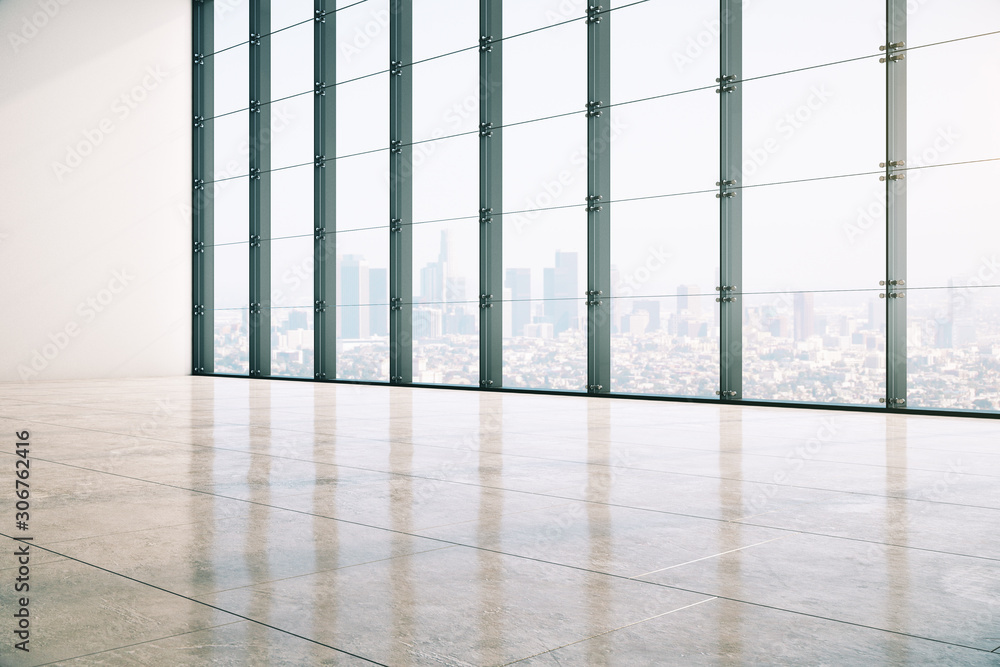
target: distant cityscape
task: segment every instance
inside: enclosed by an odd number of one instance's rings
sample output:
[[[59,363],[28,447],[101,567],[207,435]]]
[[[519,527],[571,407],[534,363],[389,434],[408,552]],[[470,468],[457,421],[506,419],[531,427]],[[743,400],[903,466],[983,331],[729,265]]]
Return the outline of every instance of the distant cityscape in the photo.
[[[885,304],[876,293],[833,294],[796,293],[743,296],[743,399],[876,405],[886,392]],[[620,393],[714,397],[718,389],[719,309],[712,286],[678,285],[674,296],[612,298],[612,392]],[[913,407],[1000,410],[1000,318],[991,316],[1000,309],[1000,299],[990,291],[956,288],[910,292],[908,320],[908,405]],[[532,300],[532,269],[506,268],[502,302],[504,335],[504,386],[585,392],[587,380],[586,306],[579,282],[578,253],[556,251],[553,266],[542,269],[542,300]],[[430,384],[477,385],[479,380],[478,297],[469,298],[465,277],[451,275],[447,232],[443,232],[438,259],[419,269],[419,290],[413,305],[413,382]],[[388,274],[385,268],[371,267],[361,255],[339,256],[337,369],[339,379],[389,380],[388,304]],[[272,376],[313,377],[313,313],[311,309],[272,309]],[[248,311],[215,312],[215,372],[248,374]]]

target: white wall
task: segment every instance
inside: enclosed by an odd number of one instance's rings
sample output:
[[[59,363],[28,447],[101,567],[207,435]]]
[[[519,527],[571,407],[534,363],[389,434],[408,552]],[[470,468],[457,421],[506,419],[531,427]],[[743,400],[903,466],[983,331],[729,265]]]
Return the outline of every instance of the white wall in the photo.
[[[191,0],[1,0],[0,9],[0,319],[0,382],[35,382],[55,379],[185,374],[189,372],[191,312],[190,192],[191,166]]]

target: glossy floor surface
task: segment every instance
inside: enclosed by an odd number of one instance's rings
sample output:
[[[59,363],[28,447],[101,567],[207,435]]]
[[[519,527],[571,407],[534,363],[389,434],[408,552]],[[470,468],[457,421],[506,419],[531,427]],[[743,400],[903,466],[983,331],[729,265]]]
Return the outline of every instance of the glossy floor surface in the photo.
[[[1000,421],[933,417],[212,378],[0,384],[0,477],[0,665],[125,665],[602,665],[919,664],[1000,665]],[[17,537],[30,536],[30,654],[13,648]],[[15,529],[15,431],[30,431],[30,521],[27,532]]]

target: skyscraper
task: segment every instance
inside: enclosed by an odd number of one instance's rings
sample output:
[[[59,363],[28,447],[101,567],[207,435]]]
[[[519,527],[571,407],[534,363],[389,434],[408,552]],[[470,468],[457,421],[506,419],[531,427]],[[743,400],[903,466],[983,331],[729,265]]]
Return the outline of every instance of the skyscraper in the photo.
[[[794,295],[794,339],[797,341],[803,341],[814,335],[814,305],[812,293],[807,293],[799,292]]]
[[[578,327],[578,307],[582,294],[578,292],[577,253],[556,251],[555,256],[555,267],[544,269],[544,318],[553,325],[556,336],[563,331]]]
[[[374,268],[369,270],[369,290],[370,300],[380,305],[369,308],[369,319],[370,335],[375,336],[388,336],[388,309],[386,305],[388,298],[387,270],[383,268]]]
[[[368,262],[361,255],[344,255],[340,261],[340,278],[338,289],[340,296],[338,303],[342,308],[340,314],[340,322],[341,336],[346,339],[368,338],[369,334],[369,322],[367,318],[361,318],[361,306],[370,304],[370,296],[369,283],[370,275]]]

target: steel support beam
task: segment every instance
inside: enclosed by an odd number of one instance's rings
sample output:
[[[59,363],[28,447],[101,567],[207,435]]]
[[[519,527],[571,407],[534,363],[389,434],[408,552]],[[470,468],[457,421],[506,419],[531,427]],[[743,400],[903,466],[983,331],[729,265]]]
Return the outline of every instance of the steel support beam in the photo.
[[[251,377],[269,376],[271,352],[270,328],[270,170],[271,166],[270,41],[270,0],[251,0],[250,11],[250,180],[250,314],[249,318],[250,370]]]
[[[316,87],[314,109],[314,144],[316,161],[314,184],[314,222],[315,236],[314,259],[314,371],[316,380],[336,379],[336,324],[337,320],[336,283],[336,173],[337,163],[334,159],[336,151],[336,18],[335,3],[331,0],[315,0],[314,55],[314,79]]]
[[[891,409],[906,408],[907,389],[906,292],[906,222],[907,218],[905,168],[907,144],[906,109],[906,71],[905,48],[907,25],[907,0],[887,0],[887,26],[883,60],[886,68],[886,80],[887,140],[883,179],[886,187],[886,276],[884,290],[886,304],[886,406]]]
[[[720,206],[720,283],[717,287],[720,312],[720,399],[725,400],[738,400],[742,398],[742,314],[743,310],[742,279],[742,192],[741,173],[742,149],[742,0],[721,0],[720,72],[717,91],[720,99],[721,150],[720,159],[720,176],[717,183]]]
[[[390,201],[390,265],[389,269],[390,297],[390,383],[411,383],[412,377],[412,171],[412,0],[394,0],[390,7],[390,149],[389,155]]]
[[[611,176],[611,110],[604,107],[610,104],[611,40],[610,23],[612,12],[603,12],[600,6],[592,6],[587,9],[588,97],[587,109],[588,193],[586,207],[588,219],[588,285],[586,295],[587,312],[588,366],[587,392],[593,394],[610,392],[611,366],[611,213]]]
[[[503,219],[500,214],[502,210],[502,0],[480,0],[480,238],[480,386],[484,388],[501,388],[502,381],[503,308],[494,306],[501,304],[503,295],[502,248]]]
[[[193,311],[192,332],[192,369],[194,374],[214,374],[214,226],[213,185],[204,185],[214,181],[214,121],[210,120],[214,115],[214,57],[206,57],[214,51],[214,7],[211,1],[197,0],[193,5],[193,76],[192,107],[193,111],[192,156],[193,161],[192,232],[193,253],[192,268]]]

